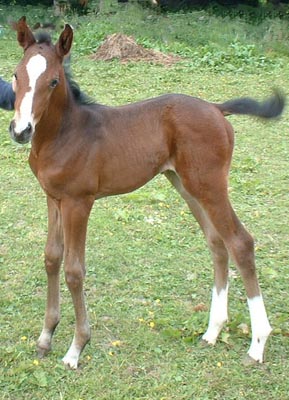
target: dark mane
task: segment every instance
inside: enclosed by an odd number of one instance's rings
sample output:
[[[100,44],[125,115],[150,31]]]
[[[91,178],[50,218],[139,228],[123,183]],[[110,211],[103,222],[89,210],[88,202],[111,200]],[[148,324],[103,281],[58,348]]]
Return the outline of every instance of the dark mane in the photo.
[[[37,32],[35,35],[36,42],[39,44],[43,44],[42,43],[50,45],[52,43],[50,34],[49,33],[44,31],[39,31],[41,32]]]
[[[70,65],[70,55],[65,59],[64,64],[64,69],[67,82],[73,96],[73,97],[77,104],[82,105],[93,105],[97,103],[89,96],[86,93],[82,92],[80,88],[78,83],[72,78],[72,75]]]

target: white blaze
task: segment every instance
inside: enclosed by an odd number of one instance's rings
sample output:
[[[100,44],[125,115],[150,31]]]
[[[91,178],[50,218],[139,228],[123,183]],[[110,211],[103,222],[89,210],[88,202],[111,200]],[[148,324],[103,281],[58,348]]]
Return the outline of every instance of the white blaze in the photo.
[[[46,69],[47,64],[46,60],[43,56],[38,54],[30,58],[26,66],[26,68],[29,80],[29,86],[30,90],[26,92],[21,103],[19,110],[15,114],[15,132],[20,133],[27,128],[29,122],[34,130],[35,125],[34,116],[32,113],[32,109],[33,101],[36,85],[38,79]]]

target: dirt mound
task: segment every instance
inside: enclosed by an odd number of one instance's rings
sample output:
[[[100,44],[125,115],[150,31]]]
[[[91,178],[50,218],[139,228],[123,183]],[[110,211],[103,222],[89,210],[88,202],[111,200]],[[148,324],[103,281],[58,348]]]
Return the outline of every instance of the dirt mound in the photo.
[[[118,59],[122,62],[137,61],[142,61],[168,65],[169,65],[181,60],[177,56],[166,54],[152,50],[146,49],[140,45],[137,44],[133,37],[118,33],[108,36],[101,46],[100,46],[92,57],[92,58],[96,60],[100,60],[109,61],[114,59]]]

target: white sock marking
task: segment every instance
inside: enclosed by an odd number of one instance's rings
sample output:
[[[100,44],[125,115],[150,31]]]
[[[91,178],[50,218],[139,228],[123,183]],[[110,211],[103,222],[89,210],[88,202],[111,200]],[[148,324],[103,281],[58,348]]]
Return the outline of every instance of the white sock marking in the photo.
[[[221,330],[228,318],[228,314],[227,310],[228,306],[228,284],[225,289],[222,289],[218,294],[216,287],[213,288],[212,299],[210,313],[209,323],[208,328],[206,332],[202,338],[210,344],[215,344],[218,336]]]
[[[268,320],[262,296],[257,296],[247,300],[250,313],[252,332],[252,339],[250,347],[248,353],[250,357],[259,362],[263,362],[263,357],[264,349],[266,341],[272,330]]]
[[[34,117],[32,113],[32,109],[33,101],[36,85],[38,79],[46,69],[47,65],[46,59],[42,55],[38,54],[30,58],[26,66],[27,73],[29,78],[29,86],[30,90],[26,92],[23,98],[20,106],[19,111],[16,111],[14,120],[15,122],[15,132],[20,133],[27,128],[28,124],[30,123],[34,129],[36,122],[34,121]]]
[[[74,338],[70,347],[68,351],[62,360],[64,364],[73,369],[77,369],[78,365],[79,355],[80,357],[81,350],[76,344],[75,338]]]

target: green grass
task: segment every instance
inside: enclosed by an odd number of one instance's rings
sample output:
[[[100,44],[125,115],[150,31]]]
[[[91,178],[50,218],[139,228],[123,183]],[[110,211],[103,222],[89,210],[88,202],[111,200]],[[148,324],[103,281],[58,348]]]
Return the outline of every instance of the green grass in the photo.
[[[230,320],[215,348],[203,348],[198,339],[206,328],[213,274],[209,253],[196,222],[192,219],[185,205],[162,176],[158,177],[143,188],[128,195],[100,200],[95,205],[90,219],[87,246],[87,276],[85,286],[93,339],[83,352],[79,371],[69,371],[62,366],[61,359],[68,347],[73,334],[74,315],[69,294],[62,280],[62,319],[55,335],[53,351],[46,359],[38,361],[35,352],[35,344],[41,329],[46,295],[46,278],[43,266],[43,251],[46,235],[46,199],[27,165],[29,146],[20,147],[10,141],[7,130],[12,113],[0,111],[0,264],[1,271],[0,362],[0,398],[15,400],[35,399],[110,400],[130,399],[165,400],[266,399],[287,400],[289,388],[287,373],[289,367],[288,262],[288,223],[289,139],[288,110],[281,120],[267,123],[241,116],[229,117],[236,130],[236,143],[230,182],[231,199],[238,214],[256,240],[256,256],[259,276],[270,320],[274,328],[266,353],[266,363],[261,366],[244,366],[241,361],[249,346],[250,337],[237,326],[250,323],[243,286],[238,274],[232,274],[230,294]],[[272,51],[262,34],[262,47],[259,42],[261,26],[251,26],[243,21],[227,21],[224,34],[224,20],[197,12],[163,16],[152,11],[128,8],[125,20],[123,9],[113,5],[113,13],[71,19],[76,26],[72,68],[76,79],[85,91],[104,104],[121,104],[170,92],[182,92],[217,102],[238,96],[249,95],[260,99],[269,94],[273,86],[282,87],[288,94],[289,80],[288,58],[278,40],[272,41]],[[105,35],[119,30],[122,24],[125,33],[134,34],[140,42],[187,55],[185,61],[170,67],[140,63],[123,64],[95,62],[89,57]],[[255,54],[244,57],[243,66],[233,53],[229,66],[201,64],[203,42],[215,41],[209,45],[213,60],[219,59],[221,51],[228,51],[222,44],[236,41],[233,24],[241,47],[255,46]],[[9,78],[21,56],[13,34],[5,24],[5,33],[0,39],[1,64],[0,75]],[[5,8],[6,14],[16,19],[24,10]],[[212,27],[198,26],[201,17],[212,21]],[[282,28],[284,22],[274,20],[263,25]],[[266,65],[254,64],[260,55],[266,58]],[[175,38],[162,36],[166,30],[174,32]],[[33,23],[44,12],[40,7],[35,18],[31,15]],[[159,24],[159,30],[149,23],[152,19]],[[202,303],[207,310],[193,311]],[[195,28],[192,36],[188,22]]]

